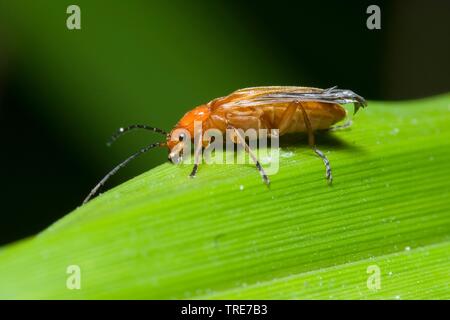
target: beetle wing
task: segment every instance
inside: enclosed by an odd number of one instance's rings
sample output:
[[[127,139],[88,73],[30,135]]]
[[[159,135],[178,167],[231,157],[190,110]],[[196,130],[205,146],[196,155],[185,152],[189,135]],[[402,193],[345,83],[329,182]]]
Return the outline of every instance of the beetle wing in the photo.
[[[221,98],[217,101],[222,108],[259,106],[283,104],[295,101],[313,101],[327,103],[339,104],[354,103],[355,108],[354,113],[356,113],[360,107],[365,107],[367,104],[363,98],[352,91],[335,87],[324,89],[306,87],[284,86],[270,86],[268,87],[257,87],[241,89],[234,92],[227,97]]]

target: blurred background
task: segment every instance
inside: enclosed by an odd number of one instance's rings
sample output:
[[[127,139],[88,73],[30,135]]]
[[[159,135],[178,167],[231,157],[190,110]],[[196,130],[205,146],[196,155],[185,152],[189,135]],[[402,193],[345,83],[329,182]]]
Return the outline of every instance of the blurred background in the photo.
[[[370,100],[414,99],[450,91],[450,1],[437,0],[421,1],[270,1],[173,1],[30,0],[0,1],[0,117],[2,133],[1,174],[0,244],[11,242],[36,233],[77,207],[96,182],[116,164],[147,143],[161,140],[160,136],[146,132],[136,132],[125,137],[109,149],[104,143],[119,126],[137,123],[145,123],[169,130],[185,112],[195,106],[243,87],[265,85],[295,85],[349,88]],[[108,183],[107,189],[167,160],[167,151],[160,149],[144,155],[122,171]],[[370,30],[366,27],[367,7],[376,3],[381,9],[381,30]],[[81,8],[81,30],[67,30],[67,6],[75,4]]]

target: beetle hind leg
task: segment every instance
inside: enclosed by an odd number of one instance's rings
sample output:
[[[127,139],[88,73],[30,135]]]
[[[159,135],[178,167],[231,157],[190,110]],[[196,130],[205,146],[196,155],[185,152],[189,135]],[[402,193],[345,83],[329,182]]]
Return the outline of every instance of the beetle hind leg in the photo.
[[[346,115],[344,119],[346,121],[342,124],[334,125],[324,130],[327,131],[338,131],[345,130],[349,128],[353,125],[353,122],[351,118],[349,118],[347,109],[345,112]]]
[[[346,122],[341,125],[335,125],[329,128],[327,131],[338,131],[347,129],[351,127],[353,123],[352,120],[347,120]]]
[[[302,102],[297,102],[302,112],[304,121],[308,136],[308,143],[313,150],[322,160],[325,166],[326,174],[326,178],[329,185],[331,185],[333,180],[332,176],[332,172],[330,163],[328,159],[323,152],[316,147],[315,142],[314,134],[312,128],[311,123],[305,109],[304,108],[301,103]]]
[[[332,176],[331,167],[328,159],[321,150],[317,149],[317,147],[316,146],[312,146],[314,152],[323,160],[326,170],[326,178],[328,183],[331,184],[332,184],[333,177]]]

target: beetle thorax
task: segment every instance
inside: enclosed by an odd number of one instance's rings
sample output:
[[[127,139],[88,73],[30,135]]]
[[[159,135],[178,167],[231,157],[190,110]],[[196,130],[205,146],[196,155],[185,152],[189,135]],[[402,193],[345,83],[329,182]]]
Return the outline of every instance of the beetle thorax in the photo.
[[[169,134],[167,138],[167,145],[171,150],[179,143],[178,139],[173,139],[172,135],[173,135],[175,131],[182,129],[187,131],[192,139],[194,136],[194,126],[196,121],[203,123],[209,118],[210,114],[210,109],[205,105],[201,105],[186,113],[179,121]]]

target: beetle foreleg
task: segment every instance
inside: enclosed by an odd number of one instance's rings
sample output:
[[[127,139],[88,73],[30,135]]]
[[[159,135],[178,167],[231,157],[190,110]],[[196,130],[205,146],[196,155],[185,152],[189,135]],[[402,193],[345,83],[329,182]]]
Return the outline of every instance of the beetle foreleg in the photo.
[[[249,155],[255,164],[256,167],[262,178],[264,183],[268,186],[270,185],[270,181],[268,177],[256,156],[245,141],[244,137],[243,137],[237,129],[231,126],[228,126],[229,129],[232,129],[236,139],[235,143],[239,143],[243,146],[245,150]]]
[[[202,149],[202,137],[200,132],[200,135],[197,140],[197,143],[195,147],[194,154],[194,165],[192,170],[189,176],[192,178],[195,178],[198,168],[200,162],[200,158]]]
[[[331,167],[329,161],[323,152],[318,149],[315,144],[314,134],[312,128],[310,121],[305,109],[304,108],[301,103],[297,101],[298,105],[302,111],[304,121],[308,136],[308,142],[310,146],[317,155],[323,160],[326,170],[326,178],[329,184],[333,183],[332,182],[332,176]]]

